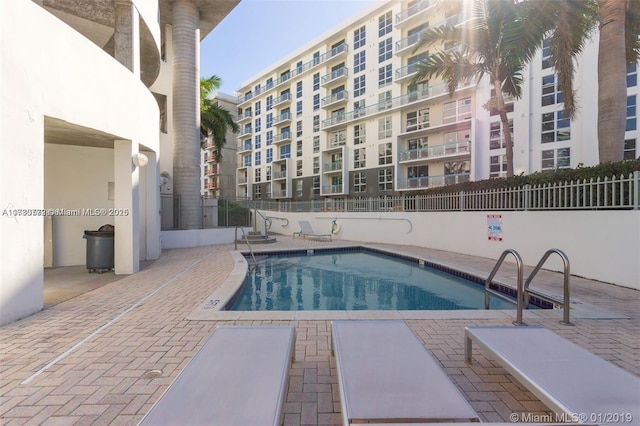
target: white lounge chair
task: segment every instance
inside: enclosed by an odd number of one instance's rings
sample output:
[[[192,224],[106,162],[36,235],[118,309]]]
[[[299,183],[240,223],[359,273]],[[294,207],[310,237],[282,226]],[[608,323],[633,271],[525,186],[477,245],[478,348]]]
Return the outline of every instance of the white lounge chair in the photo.
[[[248,426],[281,425],[283,417],[283,407],[287,389],[289,367],[295,352],[295,326],[224,326],[217,329],[142,420],[140,425],[239,425]]]
[[[456,421],[479,422],[478,416],[463,396],[417,337],[404,321],[334,321],[332,325],[333,349],[335,355],[344,424],[361,423],[383,423],[452,422]]]
[[[566,415],[566,421],[603,424],[610,423],[640,424],[640,378],[612,364],[577,345],[542,327],[482,326],[465,327],[465,358],[471,363],[473,342],[495,357],[502,366],[554,412]],[[573,420],[573,415],[582,417]]]
[[[322,234],[314,232],[314,231],[309,221],[299,221],[300,228],[299,232],[293,232],[293,239],[297,235],[304,238],[309,237],[314,237],[321,238],[328,237],[330,241],[333,235],[329,234]]]

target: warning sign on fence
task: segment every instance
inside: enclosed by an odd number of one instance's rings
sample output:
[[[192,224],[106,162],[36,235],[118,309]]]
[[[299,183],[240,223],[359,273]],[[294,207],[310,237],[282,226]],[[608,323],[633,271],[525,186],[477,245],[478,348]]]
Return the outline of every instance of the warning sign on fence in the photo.
[[[502,215],[487,215],[488,235],[488,239],[491,241],[502,241]]]

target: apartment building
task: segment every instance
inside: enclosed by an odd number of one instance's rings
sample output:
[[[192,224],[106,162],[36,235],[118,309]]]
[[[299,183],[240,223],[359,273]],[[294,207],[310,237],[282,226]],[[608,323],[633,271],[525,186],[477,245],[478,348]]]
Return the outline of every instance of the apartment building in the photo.
[[[256,199],[291,200],[312,200],[394,196],[421,189],[505,175],[506,170],[503,132],[498,115],[484,107],[491,96],[491,86],[484,80],[460,87],[450,96],[442,81],[432,80],[411,85],[417,63],[429,54],[429,47],[414,50],[421,33],[430,26],[456,25],[464,21],[464,16],[443,16],[429,0],[418,1],[394,0],[371,8],[299,49],[249,80],[238,91],[239,122],[240,127],[237,178],[237,196]],[[562,117],[562,94],[558,92],[554,71],[548,64],[548,46],[542,48],[526,72],[523,98],[509,102],[512,135],[514,139],[514,168],[517,173],[528,173],[555,168],[593,165],[597,163],[597,79],[597,34],[581,58],[575,80],[581,107],[578,117],[570,122]],[[630,67],[626,156],[636,157],[636,129],[637,67]]]
[[[202,193],[205,198],[234,198],[236,193],[237,147],[238,143],[236,135],[229,128],[226,135],[226,140],[223,146],[220,157],[215,155],[215,144],[211,137],[209,137],[202,152]],[[212,97],[213,101],[230,112],[237,122],[237,97],[217,91]]]

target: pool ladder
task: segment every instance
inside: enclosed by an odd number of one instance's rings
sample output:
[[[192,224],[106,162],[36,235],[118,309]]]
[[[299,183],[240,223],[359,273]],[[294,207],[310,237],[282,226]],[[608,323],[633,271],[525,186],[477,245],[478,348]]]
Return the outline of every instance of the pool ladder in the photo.
[[[517,311],[516,320],[512,323],[519,326],[526,325],[523,321],[523,309],[528,309],[531,295],[551,303],[561,306],[563,310],[563,319],[560,324],[567,325],[573,325],[570,321],[569,317],[570,307],[570,263],[568,258],[565,253],[558,249],[552,248],[545,253],[527,279],[523,282],[523,263],[522,258],[516,250],[512,249],[505,250],[502,254],[485,282],[485,309],[489,309],[489,304],[490,294],[511,302],[510,298],[496,290],[490,288],[491,282],[505,259],[509,254],[513,255],[516,261],[517,275]],[[562,300],[536,290],[529,288],[532,281],[550,255],[555,253],[559,255],[563,261],[564,269],[564,296]]]

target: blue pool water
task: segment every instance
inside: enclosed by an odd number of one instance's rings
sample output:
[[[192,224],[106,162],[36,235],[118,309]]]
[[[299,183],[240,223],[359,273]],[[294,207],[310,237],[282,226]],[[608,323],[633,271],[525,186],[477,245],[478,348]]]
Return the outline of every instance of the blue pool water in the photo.
[[[339,310],[439,310],[484,309],[484,287],[458,277],[402,259],[371,252],[356,251],[270,256],[259,259],[255,268],[250,260],[250,271],[228,310],[247,311]],[[514,305],[496,298],[491,298],[491,309],[513,309]]]

